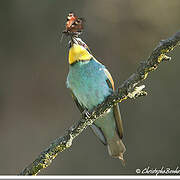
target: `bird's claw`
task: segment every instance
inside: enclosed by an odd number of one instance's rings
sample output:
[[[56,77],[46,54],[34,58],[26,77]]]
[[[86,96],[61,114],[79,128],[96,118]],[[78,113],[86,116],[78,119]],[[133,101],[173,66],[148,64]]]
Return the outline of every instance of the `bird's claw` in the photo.
[[[84,110],[82,113],[82,119],[88,119],[92,116],[91,115],[88,110]]]

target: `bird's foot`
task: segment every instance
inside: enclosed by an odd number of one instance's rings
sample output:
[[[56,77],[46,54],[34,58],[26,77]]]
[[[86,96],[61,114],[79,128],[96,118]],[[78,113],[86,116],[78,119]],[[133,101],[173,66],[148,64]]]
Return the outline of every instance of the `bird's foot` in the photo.
[[[88,119],[92,116],[91,115],[88,110],[84,110],[82,113],[82,119]]]

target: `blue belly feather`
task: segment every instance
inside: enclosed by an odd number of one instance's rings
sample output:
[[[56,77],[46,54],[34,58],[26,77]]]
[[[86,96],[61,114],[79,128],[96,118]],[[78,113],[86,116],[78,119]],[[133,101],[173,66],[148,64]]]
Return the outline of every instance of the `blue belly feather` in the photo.
[[[69,71],[69,73],[67,79],[67,87],[71,89],[73,92],[79,103],[85,107],[89,110],[90,110],[99,104],[103,102],[106,97],[112,93],[112,89],[110,88],[109,87],[106,81],[107,77],[104,71],[105,67],[105,66],[96,61],[93,58],[89,61],[80,61],[70,66]]]

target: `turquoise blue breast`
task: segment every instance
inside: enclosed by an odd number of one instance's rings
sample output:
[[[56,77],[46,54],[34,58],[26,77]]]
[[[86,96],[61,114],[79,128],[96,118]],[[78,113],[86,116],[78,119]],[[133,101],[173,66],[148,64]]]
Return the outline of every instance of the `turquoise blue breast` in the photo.
[[[112,93],[112,89],[110,89],[106,81],[107,77],[104,71],[105,67],[106,66],[104,66],[93,59],[89,60],[91,61],[80,61],[72,65],[70,65],[69,69],[69,73],[67,79],[67,87],[71,89],[76,97],[79,103],[86,107],[86,108],[90,110],[94,107],[103,102],[106,97]]]

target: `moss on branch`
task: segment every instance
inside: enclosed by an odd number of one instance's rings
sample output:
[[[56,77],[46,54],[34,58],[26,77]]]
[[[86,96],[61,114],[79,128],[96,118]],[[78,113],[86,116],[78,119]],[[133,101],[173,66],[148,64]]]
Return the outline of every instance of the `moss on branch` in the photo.
[[[141,62],[137,69],[135,73],[134,73],[125,81],[123,83],[120,87],[101,104],[96,107],[92,112],[85,112],[82,116],[81,120],[76,123],[71,127],[67,131],[64,135],[58,138],[51,143],[49,147],[42,152],[40,154],[37,158],[20,173],[20,175],[37,175],[40,171],[40,170],[45,168],[49,166],[52,162],[52,161],[58,154],[71,146],[74,138],[78,136],[81,132],[94,122],[98,117],[102,115],[110,108],[116,103],[121,102],[128,98],[134,98],[148,94],[144,90],[143,92],[144,85],[137,87],[138,84],[147,78],[148,74],[156,69],[162,61],[169,61],[171,58],[166,55],[166,54],[174,49],[177,45],[180,45],[180,31],[171,37],[165,40],[160,41],[159,45],[155,48],[147,60]]]

